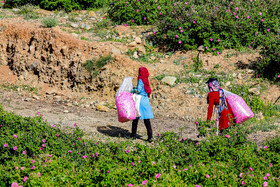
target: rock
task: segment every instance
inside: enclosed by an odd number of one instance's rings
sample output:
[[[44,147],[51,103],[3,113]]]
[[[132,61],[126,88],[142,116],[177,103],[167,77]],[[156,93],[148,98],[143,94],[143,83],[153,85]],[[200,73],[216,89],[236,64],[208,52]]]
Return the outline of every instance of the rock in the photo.
[[[152,61],[156,59],[156,57],[155,56],[151,56],[150,59],[151,61],[152,59]]]
[[[32,97],[33,99],[40,100],[40,97],[34,94]]]
[[[24,98],[24,101],[28,101],[26,102],[32,101],[32,98],[26,97],[28,98]]]
[[[76,38],[80,37],[79,36],[78,34],[74,33],[71,34]]]
[[[260,92],[261,88],[259,87],[253,87],[255,88],[251,88],[250,87],[249,92],[252,93],[256,95],[260,95]]]
[[[114,47],[111,49],[111,53],[114,54],[120,55],[121,53],[122,52],[118,49]]]
[[[247,72],[247,74],[254,74],[256,72],[254,70],[250,69],[248,69]]]
[[[137,43],[135,44],[141,44],[142,42],[141,38],[140,37],[136,37],[134,41]]]
[[[263,112],[259,112],[259,113],[255,115],[255,116],[257,120],[261,120],[265,118],[264,117],[262,113]]]
[[[81,24],[81,28],[84,29],[89,30],[91,27],[87,24]]]
[[[69,113],[69,111],[67,110],[62,111],[65,113]]]
[[[235,77],[238,75],[235,73],[233,73],[232,76]]]
[[[242,79],[242,74],[240,72],[237,76],[237,79]]]
[[[138,58],[139,58],[137,53],[136,50],[133,54],[133,58],[137,59]]]
[[[134,41],[132,42],[127,46],[132,47],[136,47],[137,45],[138,44]]]
[[[163,78],[162,81],[163,82],[171,86],[174,85],[175,82],[177,78],[172,76],[167,76]]]
[[[79,24],[75,23],[71,23],[71,27],[76,28],[80,27],[79,26]]]
[[[97,16],[95,12],[94,11],[90,11],[89,14],[90,17],[96,17]]]
[[[105,106],[101,105],[96,105],[96,110],[103,112],[108,112],[109,110],[109,108]]]
[[[137,51],[138,51],[139,54],[144,55],[146,54],[146,51],[144,46],[139,46]]]
[[[231,85],[230,81],[227,81],[225,85],[227,87]]]

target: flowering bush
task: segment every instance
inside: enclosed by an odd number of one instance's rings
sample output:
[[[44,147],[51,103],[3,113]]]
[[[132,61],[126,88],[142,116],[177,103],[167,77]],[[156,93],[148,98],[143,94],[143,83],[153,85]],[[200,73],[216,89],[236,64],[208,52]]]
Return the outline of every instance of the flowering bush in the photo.
[[[275,187],[279,182],[279,147],[280,137],[277,137],[269,142],[265,143],[265,148],[259,150],[254,143],[248,141],[246,132],[237,126],[228,130],[224,136],[211,136],[206,140],[199,142],[188,139],[171,132],[160,134],[155,138],[154,146],[149,146],[128,141],[121,141],[104,143],[100,141],[96,142],[94,140],[84,139],[82,133],[77,124],[73,124],[74,132],[68,133],[60,130],[58,125],[49,125],[40,114],[33,118],[25,118],[0,110],[0,182],[0,186],[91,186],[93,181],[95,186],[135,186],[139,185],[156,186],[160,185],[167,186],[175,186],[180,183],[189,186],[226,186],[230,184],[234,186],[239,186],[244,184],[252,186],[260,186],[264,183]]]

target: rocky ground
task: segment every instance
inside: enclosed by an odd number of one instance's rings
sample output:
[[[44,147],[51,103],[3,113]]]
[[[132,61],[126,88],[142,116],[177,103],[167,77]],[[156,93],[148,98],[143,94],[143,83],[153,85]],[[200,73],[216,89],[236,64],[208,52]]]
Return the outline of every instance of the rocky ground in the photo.
[[[115,26],[108,20],[104,18],[105,14],[101,11],[85,11],[68,13],[62,12],[51,12],[40,9],[36,10],[37,19],[26,19],[24,15],[19,14],[20,9],[6,10],[0,8],[0,82],[1,102],[5,110],[11,111],[24,116],[33,116],[40,112],[51,123],[59,123],[65,129],[69,129],[76,123],[90,136],[101,139],[120,137],[127,137],[131,127],[130,123],[118,123],[114,102],[114,97],[124,77],[133,76],[135,86],[138,67],[146,66],[150,72],[150,80],[153,93],[150,101],[156,117],[152,122],[154,134],[160,133],[166,130],[172,130],[192,139],[197,139],[197,134],[194,123],[197,118],[205,118],[207,109],[206,99],[207,89],[205,82],[211,73],[220,78],[224,89],[230,89],[233,84],[244,84],[250,87],[250,94],[261,95],[265,102],[274,102],[280,95],[279,86],[260,81],[255,78],[253,64],[258,62],[260,56],[257,50],[245,50],[241,51],[227,50],[218,56],[202,53],[199,57],[203,64],[201,68],[203,71],[195,72],[191,71],[199,51],[179,52],[163,52],[152,46],[147,38],[152,37],[153,28],[149,26]],[[101,68],[98,75],[94,78],[83,68],[83,64],[88,60],[99,58],[110,54],[115,60]],[[55,16],[60,23],[54,28],[44,28],[41,23],[42,17]],[[139,124],[139,134],[145,138],[145,129],[143,124]],[[275,132],[263,136],[261,140],[274,136]],[[260,142],[258,137],[262,136],[257,133],[251,137]],[[263,118],[261,113],[256,115],[260,120]]]

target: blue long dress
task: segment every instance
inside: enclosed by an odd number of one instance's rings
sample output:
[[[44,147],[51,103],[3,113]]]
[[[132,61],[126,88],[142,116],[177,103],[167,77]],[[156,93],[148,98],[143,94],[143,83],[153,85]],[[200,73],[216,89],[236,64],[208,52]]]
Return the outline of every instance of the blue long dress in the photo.
[[[140,79],[139,79],[136,89],[141,93],[138,93],[142,96],[140,102],[139,111],[141,115],[139,118],[140,119],[150,119],[154,118],[154,117],[149,100],[149,99],[146,92],[144,88],[144,84],[142,80]]]

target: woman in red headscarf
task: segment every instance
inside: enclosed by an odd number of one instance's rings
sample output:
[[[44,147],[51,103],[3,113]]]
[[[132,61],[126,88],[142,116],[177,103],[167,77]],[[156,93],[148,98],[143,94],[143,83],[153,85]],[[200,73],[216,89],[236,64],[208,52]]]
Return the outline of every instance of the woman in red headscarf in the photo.
[[[138,81],[136,89],[141,96],[139,108],[140,117],[136,118],[132,123],[132,131],[131,136],[132,138],[136,138],[137,127],[139,119],[143,119],[144,121],[145,126],[146,126],[148,138],[147,141],[151,142],[153,137],[152,134],[152,130],[151,126],[150,119],[154,118],[154,117],[149,100],[149,98],[151,94],[152,91],[151,90],[148,78],[149,77],[149,73],[147,69],[148,68],[142,67],[139,69]]]
[[[206,82],[208,85],[209,91],[207,99],[207,103],[209,104],[208,108],[207,121],[209,122],[211,119],[213,112],[213,107],[214,105],[219,106],[217,120],[219,120],[219,127],[220,131],[229,127],[230,124],[234,123],[234,120],[232,111],[225,97],[224,92],[219,86],[219,82],[215,78],[211,78]]]

